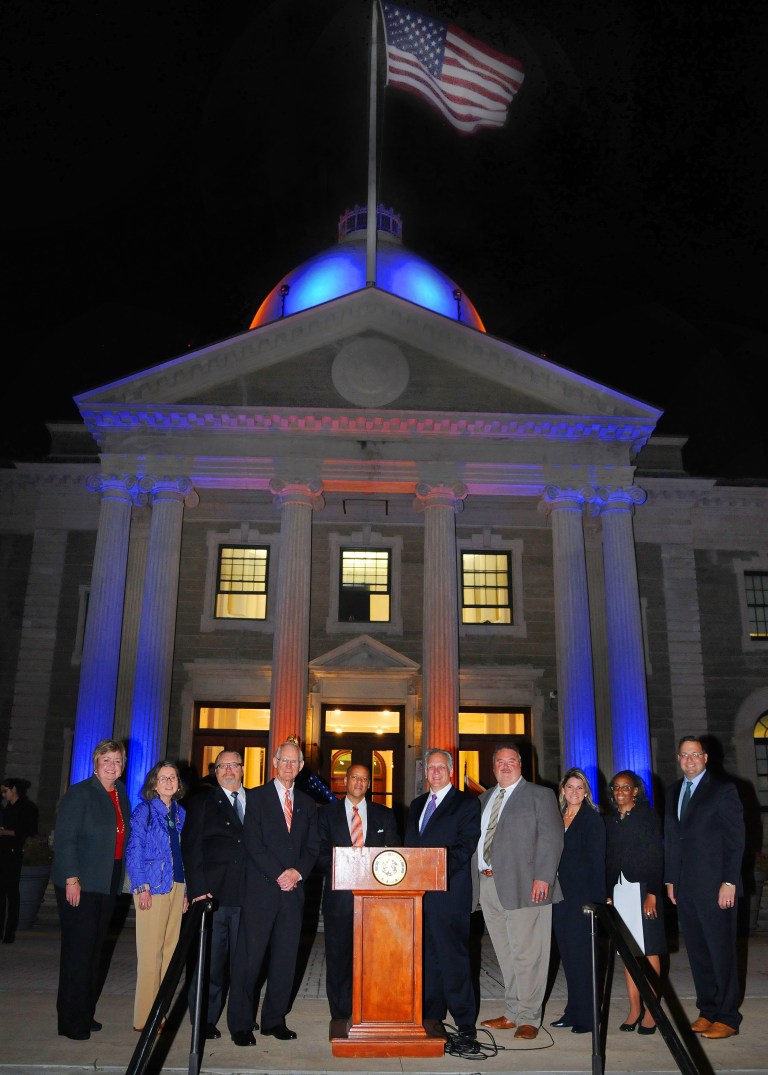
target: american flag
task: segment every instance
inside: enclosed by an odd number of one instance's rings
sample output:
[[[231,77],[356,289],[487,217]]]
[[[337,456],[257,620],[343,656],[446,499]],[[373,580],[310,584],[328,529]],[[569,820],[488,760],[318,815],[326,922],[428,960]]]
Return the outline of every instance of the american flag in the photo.
[[[523,69],[519,62],[496,51],[447,22],[384,1],[383,11],[386,40],[388,83],[422,96],[460,132],[468,135],[481,127],[501,127],[505,122],[509,105],[523,81]]]

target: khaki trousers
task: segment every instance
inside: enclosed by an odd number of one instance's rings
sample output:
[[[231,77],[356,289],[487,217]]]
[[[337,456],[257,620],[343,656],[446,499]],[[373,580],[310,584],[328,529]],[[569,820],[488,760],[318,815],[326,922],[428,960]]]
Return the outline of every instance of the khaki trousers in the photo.
[[[136,910],[137,977],[134,1010],[134,1029],[143,1029],[179,939],[185,892],[185,884],[175,883],[168,894],[152,894],[151,908],[140,910],[139,897],[134,894],[134,903]]]
[[[505,992],[505,1016],[519,1025],[540,1026],[548,973],[551,943],[552,905],[506,910],[500,903],[493,878],[480,875],[480,902],[484,919],[503,977]]]

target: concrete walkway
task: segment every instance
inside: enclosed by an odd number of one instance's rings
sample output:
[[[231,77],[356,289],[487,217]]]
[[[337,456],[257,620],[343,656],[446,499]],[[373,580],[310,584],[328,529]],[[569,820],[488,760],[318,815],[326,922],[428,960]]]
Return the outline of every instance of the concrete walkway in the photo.
[[[0,946],[0,1075],[56,1075],[81,1071],[125,1072],[139,1038],[132,1029],[132,1010],[135,975],[135,947],[131,913],[117,936],[109,973],[96,1016],[105,1026],[84,1043],[57,1036],[55,1002],[58,973],[58,923],[50,892],[33,929],[18,933],[14,946]],[[396,1073],[511,1072],[521,1075],[544,1072],[560,1075],[594,1073],[591,1035],[576,1036],[564,1029],[550,1030],[548,1024],[563,1014],[565,983],[559,971],[545,1012],[544,1028],[534,1042],[515,1041],[510,1033],[496,1032],[497,1054],[485,1059],[464,1060],[449,1056],[432,1059],[345,1059],[333,1057],[328,1039],[329,1016],[324,989],[324,942],[320,933],[303,948],[303,979],[287,1024],[298,1032],[298,1040],[283,1043],[257,1034],[257,1047],[237,1048],[228,1037],[225,1018],[220,1019],[221,1040],[206,1042],[202,1070],[207,1075],[242,1073],[312,1075],[334,1072]],[[742,942],[745,977],[744,1021],[738,1038],[709,1042],[685,1031],[688,1022],[697,1015],[685,951],[670,953],[666,1009],[701,1073],[768,1074],[768,933],[757,933]],[[663,1073],[680,1071],[660,1033],[644,1037],[617,1030],[627,1011],[621,965],[616,968],[607,1036],[604,1071]],[[190,1027],[180,995],[147,1072],[189,1072]],[[482,938],[480,966],[481,1020],[503,1014],[503,993],[498,966],[487,938]]]

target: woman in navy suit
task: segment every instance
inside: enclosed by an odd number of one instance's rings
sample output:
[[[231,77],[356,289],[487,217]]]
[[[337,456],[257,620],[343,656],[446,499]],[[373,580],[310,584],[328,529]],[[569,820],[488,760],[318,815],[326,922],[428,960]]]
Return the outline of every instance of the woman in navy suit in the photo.
[[[567,1003],[563,1015],[549,1025],[556,1027],[570,1027],[573,1033],[587,1033],[593,1028],[590,919],[582,911],[583,904],[603,903],[606,897],[605,874],[605,853],[606,843],[604,823],[593,801],[589,783],[583,771],[572,767],[565,774],[559,786],[559,802],[565,831],[563,851],[558,869],[558,876],[564,899],[553,905],[553,927],[567,984]]]

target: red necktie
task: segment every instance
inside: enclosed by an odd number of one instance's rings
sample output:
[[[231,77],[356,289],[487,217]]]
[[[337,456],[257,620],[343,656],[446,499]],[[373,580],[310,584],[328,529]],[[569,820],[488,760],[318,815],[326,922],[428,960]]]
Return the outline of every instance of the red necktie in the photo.
[[[363,846],[364,842],[362,821],[357,806],[353,806],[353,815],[351,825],[352,846]]]
[[[292,821],[292,806],[290,792],[286,790],[284,798],[284,814],[288,831],[290,832]]]

